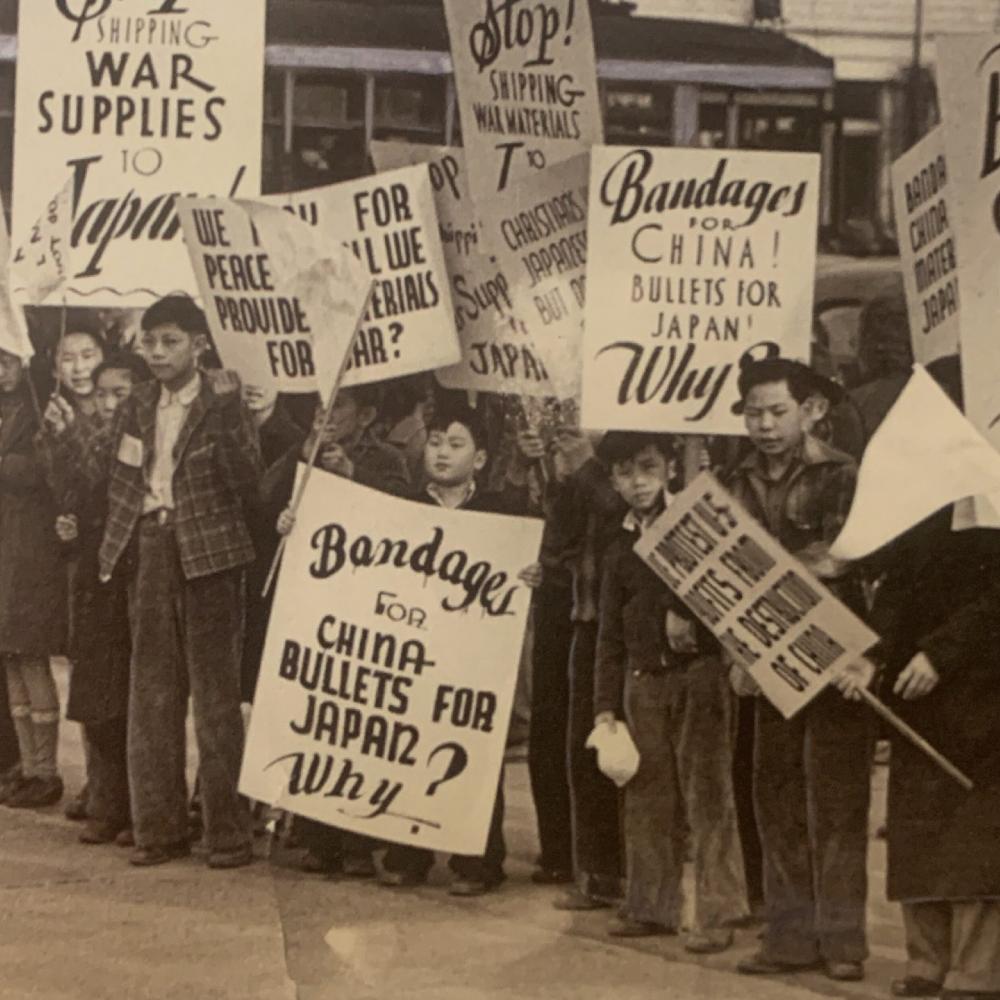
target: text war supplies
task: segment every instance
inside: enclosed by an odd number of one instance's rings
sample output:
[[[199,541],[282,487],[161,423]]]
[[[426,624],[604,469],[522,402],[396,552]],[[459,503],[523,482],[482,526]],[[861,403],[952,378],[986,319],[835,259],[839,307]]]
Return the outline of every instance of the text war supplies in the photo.
[[[309,482],[285,553],[270,621],[240,783],[242,793],[337,827],[382,839],[468,855],[479,855],[485,846],[505,745],[530,597],[517,575],[538,558],[542,527],[541,521],[426,506],[379,493],[317,469]]]
[[[788,719],[816,697],[837,673],[877,643],[879,637],[836,598],[749,515],[710,473],[701,473],[688,488],[672,500],[667,510],[644,533],[634,549],[717,637],[727,653],[747,670],[772,704]]]

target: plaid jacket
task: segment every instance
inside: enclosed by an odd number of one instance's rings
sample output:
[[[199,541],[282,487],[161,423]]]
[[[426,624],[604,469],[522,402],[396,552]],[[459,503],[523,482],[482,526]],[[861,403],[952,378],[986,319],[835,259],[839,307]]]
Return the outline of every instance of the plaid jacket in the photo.
[[[257,432],[238,392],[217,393],[208,375],[203,374],[201,390],[190,407],[176,444],[173,489],[176,533],[184,578],[195,579],[251,563],[255,554],[247,524],[248,513],[259,503],[259,485],[263,469]],[[155,443],[156,415],[161,388],[156,381],[138,385],[120,408],[110,428],[75,430],[81,473],[86,480],[108,482],[108,516],[99,555],[100,575],[108,578],[130,544],[147,494]]]

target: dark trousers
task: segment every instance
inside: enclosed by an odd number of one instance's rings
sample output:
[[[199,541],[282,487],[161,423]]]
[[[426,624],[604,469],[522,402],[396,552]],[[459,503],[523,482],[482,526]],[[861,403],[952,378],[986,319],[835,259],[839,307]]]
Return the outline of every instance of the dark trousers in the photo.
[[[834,962],[863,961],[867,956],[865,913],[867,889],[867,831],[870,797],[870,775],[874,737],[874,717],[865,704],[849,702],[833,689],[824,692],[794,718],[786,721],[763,697],[758,697],[754,779],[755,802],[764,856],[764,886],[767,922],[763,951],[768,959],[801,965],[821,959]]]
[[[135,840],[140,847],[162,846],[186,840],[188,833],[185,726],[189,694],[192,700],[199,759],[199,775],[206,842],[211,850],[235,850],[251,845],[250,812],[236,791],[245,739],[240,708],[240,657],[243,611],[242,572],[233,570],[189,581],[183,577],[174,530],[144,518],[140,523],[137,573],[128,590],[132,643],[128,731],[128,761]]]
[[[296,816],[294,827],[298,842],[328,869],[336,869],[346,857],[370,861],[372,852],[377,843],[374,839],[325,824],[307,817]]]
[[[452,855],[449,861],[449,868],[459,879],[496,885],[504,880],[503,864],[506,858],[506,847],[503,834],[504,802],[504,776],[502,768],[491,820],[485,852],[478,856]],[[383,864],[387,871],[411,875],[418,879],[426,878],[434,864],[434,852],[406,845],[392,844],[386,853]]]
[[[18,739],[10,709],[7,685],[5,676],[0,675],[0,774],[5,773],[20,762],[20,753]]]
[[[621,841],[621,824],[618,788],[597,768],[596,753],[585,745],[594,723],[594,682],[597,623],[575,623],[569,666],[570,709],[567,755],[571,805],[574,869],[579,888],[585,895],[608,901],[618,900],[622,895],[623,863]]]
[[[763,901],[763,857],[754,804],[753,781],[756,701],[755,697],[739,697],[737,701],[737,730],[733,761],[733,784],[739,831],[743,854],[748,896],[751,906],[760,906]]]
[[[569,587],[543,585],[536,591],[534,603],[534,640],[532,662],[532,695],[528,758],[531,787],[536,813],[540,845],[540,867],[566,873],[572,872],[571,810],[566,755],[569,721],[569,656],[573,632],[571,620],[572,594]]]
[[[87,745],[87,811],[89,819],[120,829],[127,827],[130,823],[130,811],[127,754],[127,722],[123,717],[97,725],[85,725],[84,734]]]

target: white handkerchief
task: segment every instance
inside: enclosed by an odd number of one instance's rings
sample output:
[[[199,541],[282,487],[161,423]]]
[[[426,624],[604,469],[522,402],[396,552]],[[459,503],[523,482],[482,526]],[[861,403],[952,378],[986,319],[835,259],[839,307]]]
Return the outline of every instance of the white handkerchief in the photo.
[[[597,762],[599,770],[620,788],[625,786],[636,774],[640,761],[640,756],[625,722],[617,721],[613,727],[604,722],[593,729],[586,742],[586,747],[597,751]]]

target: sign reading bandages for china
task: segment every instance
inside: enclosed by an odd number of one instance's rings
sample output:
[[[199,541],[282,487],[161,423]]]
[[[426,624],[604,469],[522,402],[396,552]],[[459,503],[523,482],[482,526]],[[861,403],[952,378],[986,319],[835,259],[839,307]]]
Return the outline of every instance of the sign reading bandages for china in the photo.
[[[261,201],[287,209],[326,235],[347,243],[365,266],[375,283],[370,306],[353,346],[350,365],[342,384],[349,385],[385,380],[457,363],[460,357],[447,270],[443,252],[428,167],[419,165],[344,183],[293,193],[268,196]]]
[[[834,676],[875,644],[879,637],[839,601],[748,514],[710,473],[702,473],[643,534],[634,549],[717,637],[726,651],[752,675],[766,697],[788,719],[820,693]]]
[[[537,559],[543,529],[540,521],[439,508],[390,497],[317,469],[310,478],[283,561],[262,662],[240,782],[242,793],[334,826],[381,839],[473,856],[484,851],[504,750],[530,596],[517,574]]]
[[[290,393],[329,392],[336,380],[366,304],[371,282],[366,269],[350,250],[331,237],[279,208],[265,204],[217,199],[181,199],[178,209],[213,339],[226,367],[238,372],[244,383]]]
[[[514,314],[510,280],[494,256],[485,251],[469,187],[464,149],[453,147],[441,147],[401,142],[372,142],[372,154],[377,170],[384,171],[421,163],[427,163],[436,202],[443,249],[451,281],[455,325],[461,343],[462,359],[458,364],[436,371],[437,380],[447,388],[517,395],[554,396],[544,365],[519,318]]]
[[[903,277],[910,318],[910,330],[915,360],[925,365],[941,357],[957,353],[959,334],[959,287],[952,187],[949,183],[943,127],[939,126],[894,163],[892,169],[894,200]]]
[[[579,397],[588,240],[587,219],[587,193],[589,154],[583,154],[516,182],[500,194],[477,201],[485,247],[496,258],[508,280],[513,307],[545,365],[549,380],[559,398]]]
[[[471,188],[477,199],[504,190],[508,184],[582,152],[603,140],[603,126],[589,3],[580,0],[444,0]]]
[[[264,61],[265,0],[208,0],[179,4],[173,0],[32,0],[19,6],[13,195],[13,246],[21,246],[53,197],[70,180],[73,184],[72,265],[66,296],[71,305],[145,307],[163,295],[180,290],[194,292],[195,286],[176,211],[176,198],[185,195],[255,196],[259,193]]]
[[[603,147],[593,150],[590,188],[588,289],[583,357],[582,422],[586,427],[719,434],[743,434],[742,420],[734,410],[741,361],[775,355],[808,360],[812,314],[818,216],[819,156],[811,154],[675,149],[658,150]]]

